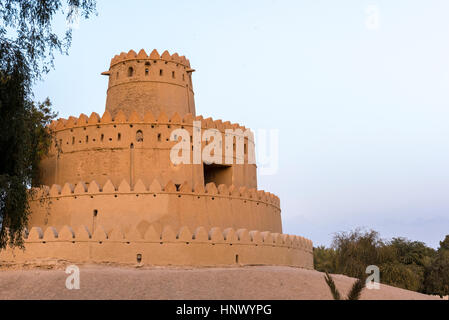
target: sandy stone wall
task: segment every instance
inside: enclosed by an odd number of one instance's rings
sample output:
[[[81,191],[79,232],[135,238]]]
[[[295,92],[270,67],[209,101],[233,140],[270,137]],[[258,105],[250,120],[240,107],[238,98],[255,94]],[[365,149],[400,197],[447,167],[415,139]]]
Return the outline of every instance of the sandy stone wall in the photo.
[[[149,111],[158,114],[163,111],[170,116],[176,112],[183,116],[189,113],[195,115],[194,95],[191,76],[193,71],[188,60],[184,56],[180,57],[177,53],[170,55],[167,50],[160,56],[156,49],[148,56],[143,49],[137,54],[133,50],[112,58],[109,71],[102,73],[109,76],[109,82],[106,105],[106,110],[115,115],[120,109],[129,115],[134,111],[142,115]]]
[[[146,265],[179,265],[206,266],[263,264],[270,265],[286,265],[313,269],[312,242],[302,237],[276,233],[253,231],[245,229],[235,230],[231,228],[224,229],[212,228],[208,230],[203,227],[196,228],[193,232],[187,227],[177,229],[167,226],[160,233],[151,226],[144,230],[134,229],[124,234],[119,228],[106,233],[102,227],[98,227],[92,235],[87,227],[82,226],[74,231],[71,227],[65,226],[58,231],[53,227],[49,227],[43,232],[42,228],[35,227],[31,229],[25,241],[25,251],[8,249],[0,252],[0,261],[17,263],[43,259],[57,259],[82,263],[88,262],[97,263],[108,262],[130,264],[142,263]]]
[[[95,180],[88,184],[81,182],[74,186],[68,183],[63,186],[55,185],[40,190],[35,196],[35,200],[31,201],[31,209],[33,213],[30,217],[29,227],[37,226],[43,228],[53,226],[59,228],[67,224],[77,228],[82,225],[88,226],[91,230],[100,225],[109,231],[119,226],[126,233],[143,221],[147,223],[162,227],[169,225],[175,228],[186,226],[193,229],[200,225],[209,228],[217,226],[223,228],[231,227],[237,229],[243,228],[281,233],[282,229],[280,204],[279,198],[268,192],[232,186],[221,185],[217,188],[214,183],[208,183],[205,188],[201,183],[194,188],[187,183],[177,186],[171,182],[163,186],[155,179],[150,186],[146,185],[140,180],[132,188],[125,180],[119,185],[115,185],[109,180],[103,185],[99,185]]]
[[[193,121],[200,121],[202,132],[209,129],[218,130],[222,136],[222,163],[225,163],[225,129],[246,131],[244,126],[218,120],[214,121],[210,118],[204,119],[200,116],[194,118],[190,113],[182,118],[176,113],[170,118],[163,112],[156,117],[151,112],[147,112],[143,118],[134,111],[128,118],[122,111],[118,112],[114,118],[106,111],[102,117],[93,112],[89,118],[83,114],[78,118],[60,119],[52,123],[50,129],[54,131],[55,137],[48,157],[41,162],[43,184],[47,185],[58,184],[63,185],[67,182],[74,184],[80,181],[96,181],[103,185],[109,178],[116,186],[125,180],[132,185],[139,179],[149,185],[155,178],[164,185],[170,181],[176,184],[187,182],[192,185],[200,183],[205,184],[202,164],[193,165],[193,152],[191,152],[191,164],[184,164],[174,165],[170,159],[170,149],[179,142],[169,140],[171,133],[177,129],[185,129],[193,138]],[[237,164],[240,160],[234,151],[232,170],[232,180],[227,183],[240,187],[257,188],[257,178],[256,165],[248,163],[248,150],[254,147],[254,142],[251,137],[244,139],[244,153],[243,164]],[[206,147],[207,142],[202,141],[201,150]],[[189,141],[191,148],[194,142]]]

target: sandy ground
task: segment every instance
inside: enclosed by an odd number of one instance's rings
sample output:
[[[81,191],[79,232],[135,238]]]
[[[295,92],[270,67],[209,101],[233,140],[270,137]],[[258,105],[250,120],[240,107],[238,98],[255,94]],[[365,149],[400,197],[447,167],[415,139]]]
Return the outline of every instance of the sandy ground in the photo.
[[[47,263],[38,265],[19,267],[0,265],[0,299],[159,299],[224,299],[228,300],[257,299],[333,299],[321,273],[316,271],[289,267],[267,266],[255,266],[216,268],[162,268],[139,266],[95,265],[79,265],[80,273],[80,290],[68,290],[65,285],[68,276],[65,272],[65,265],[60,263]],[[381,285],[380,290],[363,290],[362,299],[388,300],[409,299],[417,300],[437,298],[393,287]],[[340,275],[334,275],[335,282],[342,293],[347,293],[355,279]]]

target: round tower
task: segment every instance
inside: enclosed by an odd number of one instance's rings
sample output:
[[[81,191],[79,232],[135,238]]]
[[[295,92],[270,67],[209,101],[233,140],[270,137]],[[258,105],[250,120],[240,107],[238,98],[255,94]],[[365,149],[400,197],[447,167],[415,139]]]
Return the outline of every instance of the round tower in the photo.
[[[192,86],[192,74],[195,70],[190,67],[190,62],[186,58],[175,53],[171,56],[167,50],[161,55],[154,49],[148,57],[143,49],[137,54],[134,50],[116,56],[111,60],[110,69],[102,74],[109,77],[106,105],[106,110],[114,117],[120,109],[128,116],[134,111],[143,116],[148,110],[157,115],[164,111],[169,117],[177,112],[181,117],[190,113],[195,116],[194,92]]]

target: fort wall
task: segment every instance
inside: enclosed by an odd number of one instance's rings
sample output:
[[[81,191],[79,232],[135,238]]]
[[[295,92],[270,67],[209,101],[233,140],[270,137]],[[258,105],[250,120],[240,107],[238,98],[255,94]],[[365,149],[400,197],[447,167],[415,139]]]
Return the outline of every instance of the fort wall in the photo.
[[[62,185],[68,182],[74,184],[80,181],[96,181],[102,185],[109,179],[117,186],[123,179],[132,184],[139,179],[149,185],[155,178],[163,184],[173,181],[176,185],[188,181],[192,186],[200,183],[205,184],[203,170],[203,164],[193,164],[193,150],[191,153],[191,164],[182,164],[174,165],[170,159],[170,151],[178,142],[169,140],[174,129],[185,129],[193,138],[193,121],[200,121],[202,131],[210,129],[218,130],[222,137],[222,163],[225,163],[226,129],[247,131],[245,127],[219,120],[205,119],[188,114],[182,118],[176,113],[170,118],[163,112],[156,118],[151,112],[147,112],[143,118],[135,111],[128,117],[123,112],[119,111],[114,118],[106,111],[101,118],[94,112],[89,118],[83,114],[78,118],[60,119],[52,123],[50,128],[54,133],[54,140],[49,154],[41,163],[43,184],[47,185],[58,184]],[[243,158],[236,157],[236,139],[234,139],[234,154],[229,184],[251,188],[257,188],[257,173],[256,165],[248,162],[248,150],[254,149],[254,140],[247,136],[244,140],[244,149]],[[205,148],[208,142],[202,141],[201,150]],[[189,145],[192,151],[194,142],[190,141]]]
[[[129,116],[133,111],[143,115],[149,111],[158,114],[163,111],[170,116],[177,112],[182,116],[189,113],[195,115],[194,95],[191,76],[194,70],[190,68],[190,63],[184,56],[180,57],[177,53],[170,55],[167,50],[161,55],[155,50],[148,56],[143,49],[138,54],[132,50],[112,58],[109,71],[102,73],[109,76],[109,82],[106,105],[106,110],[115,115],[120,109]]]
[[[188,265],[195,266],[248,265],[285,265],[313,269],[313,246],[311,241],[301,237],[276,233],[243,230],[196,227],[193,232],[188,227],[174,228],[167,226],[160,232],[150,226],[145,230],[134,229],[125,234],[118,228],[107,233],[99,226],[92,235],[87,227],[82,226],[77,229],[65,226],[58,230],[52,226],[44,230],[38,227],[32,228],[25,238],[25,250],[17,249],[8,249],[0,252],[0,261],[18,263],[24,263],[39,260],[57,259],[75,263],[105,263],[140,264],[160,266],[184,266]]]
[[[88,226],[92,230],[99,225],[103,226],[107,232],[119,225],[126,233],[142,221],[162,227],[169,225],[175,228],[186,226],[192,229],[202,225],[206,228],[218,227],[225,228],[230,227],[237,229],[243,228],[282,233],[279,198],[271,193],[243,187],[221,185],[217,187],[214,183],[210,183],[205,186],[199,184],[194,188],[188,183],[176,185],[172,182],[167,183],[164,187],[155,179],[151,185],[146,185],[139,179],[132,188],[125,180],[116,187],[109,179],[105,184],[100,186],[95,180],[89,183],[80,182],[74,186],[68,183],[63,186],[55,185],[40,190],[30,204],[33,213],[29,220],[29,226],[37,226],[43,228],[51,225],[57,228],[67,225],[77,228],[82,225]]]

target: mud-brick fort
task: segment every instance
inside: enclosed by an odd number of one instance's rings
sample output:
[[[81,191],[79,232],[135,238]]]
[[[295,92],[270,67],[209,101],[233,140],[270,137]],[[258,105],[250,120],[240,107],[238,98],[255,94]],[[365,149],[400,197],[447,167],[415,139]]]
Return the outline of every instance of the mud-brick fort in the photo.
[[[102,116],[95,113],[55,121],[49,126],[54,138],[49,154],[41,163],[42,180],[46,186],[34,191],[30,203],[31,213],[25,239],[25,250],[11,249],[0,252],[0,260],[18,263],[44,259],[57,259],[72,262],[115,263],[155,265],[180,265],[205,266],[262,264],[295,266],[313,269],[312,242],[302,237],[282,233],[281,213],[279,198],[268,192],[257,190],[256,165],[250,161],[250,150],[255,150],[252,135],[240,136],[243,153],[233,152],[233,161],[190,163],[175,164],[170,157],[171,149],[179,142],[171,136],[175,129],[186,129],[192,137],[196,128],[193,123],[200,123],[200,130],[213,129],[225,138],[229,133],[229,129],[247,131],[243,126],[196,115],[192,77],[193,70],[185,57],[165,52],[161,55],[154,49],[149,56],[142,49],[138,54],[132,50],[114,57],[108,71],[101,73],[109,78],[106,109]],[[212,143],[203,137],[199,143],[202,150]],[[232,140],[234,151],[238,149],[238,136]],[[226,155],[224,142],[222,156]],[[189,144],[194,150],[194,140]]]

